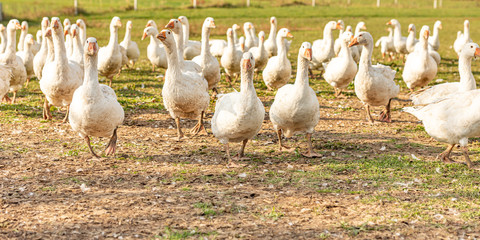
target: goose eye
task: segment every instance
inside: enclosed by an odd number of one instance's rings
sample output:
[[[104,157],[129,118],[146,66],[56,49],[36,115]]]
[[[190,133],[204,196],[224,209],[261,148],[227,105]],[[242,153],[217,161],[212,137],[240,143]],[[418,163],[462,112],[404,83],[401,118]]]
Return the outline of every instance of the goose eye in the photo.
[[[167,33],[170,34],[170,32]]]
[[[473,46],[470,47],[473,48]]]

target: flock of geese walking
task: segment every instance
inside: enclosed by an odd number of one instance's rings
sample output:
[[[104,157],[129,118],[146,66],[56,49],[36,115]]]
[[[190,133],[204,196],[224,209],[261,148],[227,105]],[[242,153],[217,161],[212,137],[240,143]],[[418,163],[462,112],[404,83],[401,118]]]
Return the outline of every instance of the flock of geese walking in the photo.
[[[180,118],[198,119],[198,123],[190,131],[193,136],[205,130],[204,116],[210,102],[209,89],[217,99],[211,123],[213,135],[226,147],[228,166],[238,166],[234,159],[243,159],[246,143],[260,131],[265,115],[265,109],[254,88],[254,75],[261,73],[267,89],[278,91],[268,114],[278,137],[279,151],[292,151],[296,149],[285,145],[282,136],[290,137],[297,132],[306,132],[308,149],[304,156],[309,157],[320,156],[313,149],[311,138],[320,117],[319,104],[315,91],[309,86],[309,71],[322,70],[324,79],[334,88],[336,97],[353,81],[356,95],[364,105],[368,121],[373,124],[374,120],[370,112],[370,106],[385,106],[378,121],[391,122],[391,104],[401,90],[394,80],[396,71],[382,64],[372,65],[372,55],[374,46],[380,47],[383,58],[401,57],[405,62],[402,77],[411,92],[412,107],[405,107],[404,111],[412,114],[422,121],[428,134],[437,140],[449,144],[448,148],[438,156],[444,162],[454,162],[449,156],[456,144],[462,148],[467,165],[473,167],[468,154],[468,138],[480,135],[480,90],[476,90],[476,83],[471,70],[471,59],[480,55],[480,47],[470,39],[468,19],[464,24],[464,32],[459,32],[453,46],[459,58],[460,81],[426,87],[435,78],[441,58],[437,51],[440,47],[439,32],[442,26],[440,21],[435,22],[432,35],[428,26],[422,26],[417,40],[415,25],[409,24],[407,37],[402,36],[400,22],[394,19],[386,23],[394,28],[388,30],[390,35],[382,37],[375,43],[364,22],[358,23],[354,31],[341,20],[328,22],[325,26],[322,39],[302,43],[298,51],[296,78],[294,84],[288,84],[291,77],[292,67],[287,55],[293,36],[287,28],[277,29],[277,20],[274,16],[270,20],[271,27],[268,39],[263,31],[256,35],[254,26],[250,21],[243,24],[244,37],[237,38],[237,31],[241,27],[235,24],[226,31],[227,40],[210,38],[210,31],[216,27],[213,17],[206,18],[202,26],[202,41],[189,40],[189,22],[185,16],[170,20],[160,32],[154,20],[148,20],[141,40],[150,37],[147,54],[153,70],[160,68],[166,69],[162,94],[164,106],[176,123],[178,140],[184,138]],[[34,76],[40,80],[40,88],[44,95],[43,119],[52,119],[50,106],[66,107],[67,111],[64,122],[68,121],[73,129],[84,139],[93,155],[99,157],[91,147],[90,137],[109,137],[110,141],[105,151],[106,156],[116,152],[117,129],[124,121],[124,111],[111,87],[112,81],[124,66],[133,67],[140,56],[138,45],[131,39],[132,21],[127,21],[125,39],[118,43],[118,29],[122,26],[120,18],[114,17],[110,24],[110,38],[107,46],[99,47],[96,38],[87,38],[87,26],[81,18],[73,24],[66,18],[63,23],[56,17],[49,19],[44,17],[35,39],[28,31],[28,23],[12,19],[6,27],[0,24],[0,94],[6,102],[15,103],[16,93]],[[221,78],[220,68],[224,69],[226,80],[231,86],[240,75],[240,90],[225,94],[219,93],[217,86]],[[241,151],[232,159],[229,147],[229,142],[242,142]],[[108,85],[99,84],[99,75],[106,77]],[[17,52],[16,50],[16,30],[21,30]],[[335,30],[341,31],[337,39],[332,35]],[[8,92],[13,92],[13,97],[9,99]]]

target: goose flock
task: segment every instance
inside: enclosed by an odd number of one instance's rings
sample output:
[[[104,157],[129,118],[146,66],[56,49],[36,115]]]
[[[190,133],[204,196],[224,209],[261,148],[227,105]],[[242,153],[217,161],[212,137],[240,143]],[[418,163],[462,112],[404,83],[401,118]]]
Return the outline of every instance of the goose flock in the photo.
[[[401,77],[409,89],[412,106],[403,109],[423,122],[426,132],[439,142],[448,143],[448,148],[437,157],[447,163],[455,162],[448,156],[456,144],[462,147],[467,167],[474,168],[468,154],[468,138],[480,135],[480,114],[476,113],[480,105],[480,90],[476,90],[476,83],[471,68],[471,60],[480,55],[480,47],[470,39],[468,19],[464,23],[464,31],[458,33],[452,48],[458,53],[460,81],[428,86],[436,76],[441,58],[437,51],[440,47],[439,35],[442,25],[440,21],[434,22],[433,33],[427,25],[421,27],[417,39],[415,25],[409,24],[407,37],[402,36],[401,25],[397,19],[388,20],[388,36],[381,36],[375,43],[364,22],[358,22],[354,31],[341,20],[326,22],[323,32],[323,38],[302,43],[298,51],[296,79],[291,85],[292,65],[287,56],[294,36],[288,28],[277,29],[277,18],[271,16],[269,35],[260,30],[257,36],[253,22],[243,23],[244,36],[239,38],[237,32],[241,27],[236,24],[226,30],[226,39],[210,39],[211,31],[217,27],[213,17],[206,17],[201,29],[201,41],[189,40],[189,23],[186,15],[168,21],[161,30],[153,20],[147,21],[141,41],[150,36],[146,54],[154,72],[156,68],[166,69],[162,91],[163,104],[176,124],[178,142],[184,137],[180,118],[196,119],[198,123],[189,131],[192,136],[208,132],[205,126],[205,115],[212,97],[217,99],[211,123],[211,133],[225,146],[229,167],[241,166],[236,161],[243,158],[246,144],[260,131],[266,115],[265,109],[254,88],[255,74],[260,74],[269,91],[277,91],[268,115],[278,138],[279,150],[290,152],[297,148],[285,146],[283,138],[305,131],[308,147],[305,157],[317,157],[311,138],[320,118],[320,106],[315,91],[309,86],[310,70],[322,70],[325,81],[333,87],[337,98],[353,82],[356,95],[365,108],[367,122],[375,123],[370,111],[371,106],[383,106],[379,121],[390,123],[392,103],[400,93],[400,87],[394,80],[397,72],[389,66],[371,63],[374,47],[379,47],[384,60],[399,57],[406,61]],[[6,103],[15,103],[17,92],[34,77],[38,78],[43,96],[43,119],[52,119],[51,105],[68,109],[64,119],[85,141],[92,155],[98,158],[90,143],[90,137],[110,137],[105,154],[111,155],[116,153],[117,131],[126,116],[111,86],[114,78],[125,67],[133,67],[140,57],[138,45],[132,39],[133,23],[127,20],[125,37],[119,44],[118,31],[122,24],[120,17],[113,17],[109,25],[110,38],[107,45],[100,48],[95,37],[87,37],[87,25],[81,18],[72,23],[69,19],[45,18],[41,22],[41,28],[35,36],[28,34],[28,23],[12,19],[6,26],[0,25],[0,94]],[[221,93],[219,89],[222,69],[230,87],[240,76],[240,92]],[[240,151],[234,158],[230,154],[230,142],[243,142]],[[105,77],[107,85],[99,84],[99,76]],[[16,45],[16,30],[22,30]],[[339,30],[338,39],[333,38],[335,30]]]

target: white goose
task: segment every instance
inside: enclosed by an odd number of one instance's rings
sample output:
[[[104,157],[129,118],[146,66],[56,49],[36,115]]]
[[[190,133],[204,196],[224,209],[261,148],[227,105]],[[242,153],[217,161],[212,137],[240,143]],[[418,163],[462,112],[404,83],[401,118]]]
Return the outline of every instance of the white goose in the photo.
[[[212,118],[212,131],[215,137],[223,144],[225,144],[228,161],[228,166],[236,167],[238,165],[233,162],[230,156],[229,146],[229,142],[238,142],[242,141],[242,147],[236,159],[241,159],[244,155],[244,150],[248,140],[253,138],[260,131],[265,115],[265,110],[263,105],[259,98],[257,97],[253,83],[253,74],[255,65],[255,61],[250,51],[243,54],[241,62],[241,85],[240,92],[234,92],[222,95],[216,103],[214,116]]]
[[[403,54],[408,54],[408,51],[406,47],[406,37],[403,37],[401,33],[401,26],[397,19],[391,19],[388,23],[387,21],[387,25],[392,25],[394,28],[393,37],[394,45],[395,49],[398,54],[402,54],[403,57],[405,55]]]
[[[414,105],[423,105],[428,104],[434,102],[451,94],[468,91],[476,89],[476,82],[471,69],[471,64],[472,58],[480,56],[480,50],[479,46],[475,43],[468,43],[464,45],[463,49],[460,54],[459,59],[458,67],[460,76],[460,82],[452,82],[440,84],[433,86],[411,96],[412,101]]]
[[[23,51],[20,51],[16,53],[22,60],[24,66],[26,71],[27,77],[25,86],[28,86],[30,80],[34,75],[33,65],[34,55],[32,51],[32,47],[34,43],[34,39],[33,35],[29,34],[28,33],[24,40],[24,44]]]
[[[282,132],[287,137],[291,137],[295,132],[306,131],[306,136],[308,143],[308,153],[303,155],[307,157],[317,157],[322,155],[315,153],[312,146],[311,137],[318,122],[320,117],[319,104],[316,94],[309,85],[308,71],[309,63],[312,58],[312,51],[310,43],[304,42],[300,48],[298,56],[297,76],[294,84],[288,84],[280,88],[275,96],[274,101],[270,109],[269,115],[278,138],[279,142],[280,151],[286,150],[290,151],[294,150],[282,144]]]
[[[138,59],[140,55],[140,52],[138,46],[136,42],[131,40],[132,21],[127,21],[126,28],[125,36],[123,41],[119,44],[126,50],[126,54],[129,62],[132,66],[133,67]]]
[[[245,22],[243,27],[245,38],[245,51],[248,51],[250,48],[255,47],[257,46],[255,42],[254,36],[252,36],[252,34],[250,30],[251,29],[253,28],[253,24],[250,22]]]
[[[434,58],[430,56],[429,51],[428,41],[429,35],[429,26],[423,26],[420,32],[420,40],[417,48],[413,52],[409,54],[405,63],[404,70],[402,74],[403,79],[409,89],[412,91],[417,87],[423,87],[427,85],[436,76],[437,72],[437,64]]]
[[[227,41],[226,41],[222,39],[211,39],[209,40],[210,46],[210,50],[211,54],[215,57],[221,57],[224,51],[228,44]],[[234,44],[238,44],[238,40],[236,36],[236,29],[237,31],[240,27],[236,24],[235,23],[232,27],[234,38]]]
[[[42,39],[41,47],[38,53],[35,55],[33,63],[34,72],[36,77],[40,80],[42,77],[42,70],[45,64],[48,52],[48,44],[45,36],[47,28],[48,28],[49,24],[49,19],[45,16],[42,20],[41,24],[42,36],[43,41]]]
[[[386,30],[390,33],[389,34],[388,36],[384,36],[382,37],[378,40],[377,41],[375,45],[376,47],[380,46],[381,47],[382,59],[385,60],[385,56],[388,55],[388,61],[391,61],[394,54],[395,54],[395,50],[393,38],[393,32],[391,28],[389,28]]]
[[[150,27],[154,27],[157,31],[158,33],[158,29],[157,25],[154,20],[148,20],[147,24],[146,24],[145,28]]]
[[[334,21],[330,21],[325,25],[323,33],[323,39],[315,40],[312,45],[313,57],[312,63],[313,69],[323,69],[323,63],[328,62],[331,58],[335,57],[334,46],[334,39],[332,34],[332,30],[340,29],[340,25]],[[277,44],[278,46],[278,41]]]
[[[442,28],[442,24],[439,20],[435,22],[433,29],[433,33],[431,37],[429,38],[429,42],[431,46],[432,46],[435,51],[439,51],[438,50],[440,46],[439,34],[439,30],[443,29]]]
[[[358,35],[362,30],[367,30],[367,28],[365,22],[361,21],[357,23],[354,33],[354,36]],[[358,58],[359,58],[361,53],[363,49],[363,47],[361,46],[356,46],[358,53],[359,53]],[[354,58],[355,60],[355,57]]]
[[[258,47],[252,47],[247,51],[251,52],[255,59],[255,69],[257,72],[261,70],[263,70],[268,60],[268,53],[265,48],[264,44],[265,38],[265,34],[262,30],[259,33],[259,43]]]
[[[277,21],[276,17],[272,16],[270,19],[270,32],[268,38],[265,42],[265,48],[269,55],[268,57],[276,56],[277,54],[276,36],[277,28]]]
[[[70,57],[73,51],[73,42],[70,34],[68,34],[70,31],[70,27],[71,23],[69,19],[67,17],[65,20],[64,18],[63,26],[64,30],[65,44],[67,55],[67,57]]]
[[[146,37],[150,36],[150,42],[147,48],[147,57],[152,65],[152,72],[155,72],[155,67],[159,67],[165,69],[167,69],[168,65],[167,61],[166,54],[164,47],[160,40],[156,38],[158,31],[154,26],[145,27],[142,38],[143,41]]]
[[[185,55],[184,52],[185,45],[184,44],[185,42],[183,38],[184,37],[183,32],[183,27],[181,22],[177,19],[171,19],[167,25],[164,28],[171,29],[175,38],[176,48],[178,52],[179,59],[179,63],[181,67],[184,71],[193,71],[199,73],[203,72],[201,66],[194,62],[190,60],[184,60],[183,56]]]
[[[81,32],[79,34],[82,44],[85,43],[87,35],[87,31],[86,24],[83,19],[77,19],[76,23],[77,25],[80,29],[79,31]]]
[[[406,45],[406,46],[408,53],[412,53],[415,49],[415,45],[419,42],[419,40],[415,38],[416,32],[416,28],[414,24],[409,24],[408,31],[409,35],[407,36]]]
[[[323,77],[330,85],[334,87],[335,91],[335,96],[337,97],[341,94],[342,90],[346,88],[353,80],[357,72],[357,65],[352,56],[351,52],[351,48],[348,47],[348,44],[353,36],[353,33],[347,31],[343,33],[341,37],[342,43],[340,52],[337,57],[333,58],[328,64],[325,70]]]
[[[42,30],[40,29],[41,30],[37,30],[36,35],[36,40],[34,40],[34,44],[32,46],[32,51],[34,55],[36,55],[40,49],[42,40]]]
[[[50,112],[50,105],[61,107],[67,107],[67,113],[63,121],[66,122],[68,118],[69,106],[72,100],[74,91],[82,84],[83,78],[83,71],[78,63],[68,60],[65,46],[64,33],[59,17],[53,17],[51,20],[51,27],[54,49],[54,58],[52,62],[51,59],[47,59],[42,72],[42,78],[40,81],[40,88],[46,97],[43,114],[44,119],[52,119],[52,116]],[[47,41],[51,41],[50,38],[47,33]]]
[[[334,42],[334,50],[335,56],[339,56],[338,55],[341,49],[342,43],[342,35],[344,31],[345,27],[344,22],[343,20],[337,20],[337,24],[339,24],[340,25],[339,36]]]
[[[234,44],[234,39],[232,27],[227,30],[227,35],[228,45],[224,50],[224,52],[220,60],[221,65],[224,69],[226,74],[226,80],[230,85],[235,81],[238,76],[237,74],[240,72],[240,63],[242,56],[242,51],[236,48]],[[232,83],[232,78],[235,74],[236,78],[235,79]]]
[[[373,119],[370,113],[370,106],[386,106],[380,117],[380,121],[391,122],[390,109],[391,100],[398,95],[400,88],[394,81],[396,71],[392,70],[390,67],[379,64],[372,66],[371,58],[373,50],[373,39],[369,32],[360,32],[352,41],[349,46],[359,45],[363,45],[363,48],[359,64],[359,68],[354,81],[356,95],[362,102],[365,106],[369,122],[374,123]]]
[[[459,56],[461,51],[462,50],[464,45],[468,43],[472,42],[469,31],[469,20],[465,20],[464,23],[464,31],[459,38],[457,35],[457,39],[455,41],[453,46],[455,51]]]
[[[85,44],[84,52],[85,70],[83,84],[74,93],[70,108],[69,118],[72,129],[85,139],[90,151],[95,157],[99,157],[93,150],[90,143],[90,136],[111,138],[105,151],[106,155],[112,155],[116,152],[117,132],[118,126],[122,124],[124,119],[124,111],[122,107],[118,102],[114,90],[108,86],[99,83],[97,65],[99,48],[95,38],[88,38]]]
[[[26,36],[28,33],[28,22],[26,21],[22,21],[21,26],[21,31],[17,47],[18,51],[23,51],[24,47],[24,43]]]
[[[72,55],[68,59],[74,61],[80,65],[83,70],[84,62],[84,51],[83,44],[81,40],[80,32],[80,28],[75,24],[72,24],[70,28],[70,34],[72,38],[73,43],[72,48]]]
[[[3,54],[5,51],[7,44],[7,34],[5,26],[2,24],[0,24],[0,37],[1,41],[0,46],[0,54]]]
[[[202,130],[206,131],[203,122],[204,111],[208,108],[210,98],[208,92],[208,84],[200,72],[190,71],[185,71],[180,64],[179,60],[184,58],[179,57],[174,37],[170,30],[162,30],[157,36],[163,43],[167,52],[168,67],[165,74],[165,81],[162,89],[162,93],[164,105],[170,114],[175,120],[177,127],[177,136],[179,141],[183,136],[183,133],[181,129],[180,118],[198,118],[198,123],[191,131],[192,134],[196,135]]]
[[[187,17],[185,16],[181,16],[177,18],[181,23],[182,24],[184,51],[184,55],[183,57],[188,60],[192,59],[196,56],[200,55],[201,51],[201,44],[199,41],[195,41],[189,40],[189,22]]]
[[[359,49],[362,49],[357,46],[358,47],[351,47],[350,50],[352,56],[355,62],[358,63],[360,59],[360,54]],[[354,35],[352,31],[352,27],[349,25],[348,25],[345,30],[347,32],[351,32],[353,36],[354,36]]]
[[[108,45],[99,49],[99,55],[98,66],[99,74],[106,77],[108,81],[108,85],[111,86],[113,78],[121,69],[122,65],[122,54],[119,47],[118,40],[118,28],[121,27],[121,22],[119,17],[113,17],[113,18],[110,24],[110,37]]]
[[[280,88],[288,82],[291,76],[291,64],[287,57],[286,43],[285,39],[288,37],[293,38],[293,36],[288,28],[283,28],[278,31],[277,37],[277,48],[278,46],[277,56],[274,56],[269,59],[262,73],[264,82],[269,90],[276,88]]]
[[[202,45],[201,54],[193,58],[192,61],[193,61],[202,67],[202,72],[204,77],[208,83],[208,89],[212,89],[216,94],[217,90],[216,87],[221,78],[220,71],[220,66],[218,60],[211,54],[210,49],[209,41],[210,31],[216,27],[215,24],[214,19],[210,17],[207,17],[204,22],[202,29]]]
[[[16,42],[16,30],[21,28],[19,21],[15,19],[9,21],[7,28],[7,44],[5,52],[0,57],[0,64],[3,64],[11,70],[10,87],[9,91],[13,93],[13,97],[10,103],[15,103],[17,91],[21,89],[23,85],[26,80],[27,76],[26,70],[24,66],[23,61],[20,57],[15,54]],[[7,95],[3,97],[8,101],[9,99]]]

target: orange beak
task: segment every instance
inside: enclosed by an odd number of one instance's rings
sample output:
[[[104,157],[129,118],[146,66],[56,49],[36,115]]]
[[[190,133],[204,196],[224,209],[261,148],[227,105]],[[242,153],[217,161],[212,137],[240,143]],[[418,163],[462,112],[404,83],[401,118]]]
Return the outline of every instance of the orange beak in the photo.
[[[21,25],[18,23],[16,23],[16,29],[22,29]]]
[[[261,41],[264,41],[264,36],[261,36]]]
[[[271,23],[274,24],[274,20],[272,18]]]
[[[362,30],[366,30],[367,28],[364,24],[361,28]]]
[[[59,22],[57,20],[53,20],[55,21],[52,21],[53,26],[51,27],[55,28],[59,28]]]
[[[49,29],[51,28],[47,29],[45,33],[45,37],[50,37],[51,35],[51,29]]]
[[[148,27],[152,25],[150,24],[152,23],[148,22],[145,27]]]
[[[313,49],[310,48],[306,49],[304,54],[306,58],[310,61],[312,60],[312,50]]]
[[[79,18],[76,22],[77,25],[80,25],[80,21],[81,22]]]
[[[411,32],[412,30],[412,28],[410,26],[408,29],[408,32]]]
[[[90,42],[88,46],[88,50],[91,54],[92,53],[96,52],[97,48],[96,50],[96,46],[95,42]]]
[[[166,39],[166,31],[163,31],[159,33],[159,35],[158,33],[156,37],[160,40],[162,41]]]
[[[164,27],[168,29],[173,29],[174,27],[174,21],[172,20]]]
[[[72,37],[75,37],[77,33],[75,28],[74,30],[73,28],[72,33]]]
[[[476,48],[474,56],[479,57],[480,57],[480,48]]]
[[[181,22],[182,22],[180,17],[177,19]]]
[[[142,36],[141,40],[143,40],[147,37],[147,33],[145,31]]]
[[[426,40],[429,36],[429,31],[428,30],[424,32],[424,38],[426,38]]]
[[[392,25],[391,21],[390,21],[385,24],[387,25]]]
[[[340,30],[343,29],[343,28],[340,23],[337,23],[336,25],[336,29]]]
[[[250,59],[244,59],[243,62],[243,68],[246,69],[250,69],[252,66]]]
[[[211,21],[209,27],[212,28],[216,28],[215,22],[213,21]]]
[[[64,36],[67,36],[68,34],[68,30],[65,30],[64,32]]]
[[[24,30],[26,29],[26,26],[21,26],[21,29]]]
[[[294,38],[294,36],[290,33],[292,32],[288,32],[287,35],[287,37]]]
[[[122,26],[122,24],[120,20],[119,19],[116,23],[117,26],[120,27]]]
[[[359,44],[358,41],[358,40],[356,37],[352,39],[350,45],[349,43],[349,47],[351,47]]]

